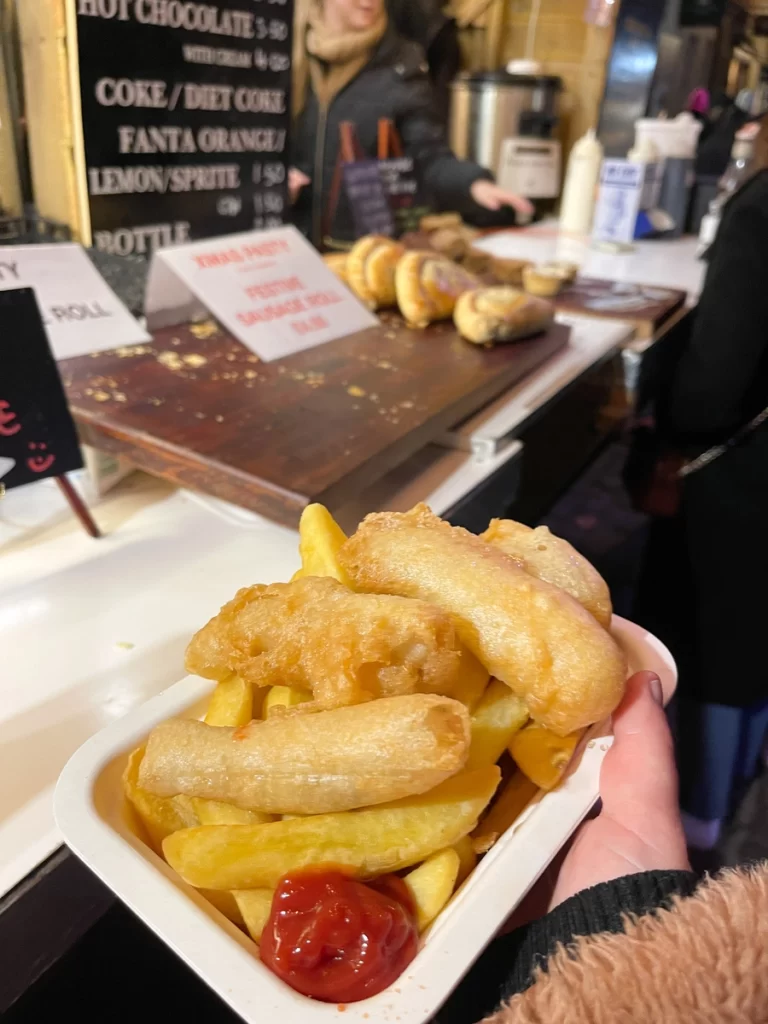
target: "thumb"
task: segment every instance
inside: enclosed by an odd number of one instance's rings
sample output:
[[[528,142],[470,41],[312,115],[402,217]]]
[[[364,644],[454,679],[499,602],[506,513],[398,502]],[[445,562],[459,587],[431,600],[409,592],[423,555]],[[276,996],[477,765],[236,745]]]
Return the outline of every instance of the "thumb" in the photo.
[[[603,813],[636,834],[645,835],[651,820],[666,844],[670,843],[678,851],[681,865],[687,863],[686,849],[678,807],[677,792],[677,777],[672,739],[664,711],[661,684],[656,673],[646,671],[637,673],[628,680],[625,695],[613,718],[614,741],[604,760],[601,772],[600,789]]]

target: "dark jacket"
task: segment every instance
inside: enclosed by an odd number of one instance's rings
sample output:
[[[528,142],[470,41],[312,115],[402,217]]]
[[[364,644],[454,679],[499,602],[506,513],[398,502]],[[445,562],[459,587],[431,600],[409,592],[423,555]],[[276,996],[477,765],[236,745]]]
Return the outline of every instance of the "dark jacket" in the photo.
[[[312,185],[302,190],[294,210],[294,222],[319,248],[325,229],[324,222],[339,152],[339,132],[341,121],[354,122],[358,142],[367,157],[376,157],[379,119],[390,119],[394,122],[406,154],[413,158],[426,194],[437,208],[457,211],[474,220],[481,211],[468,194],[471,186],[478,179],[492,177],[489,172],[470,162],[458,160],[448,147],[439,115],[435,112],[433,93],[423,52],[415,43],[404,41],[390,28],[367,65],[333,100],[326,115],[322,113],[312,89],[294,130],[294,165],[312,179]],[[354,232],[351,212],[342,194],[332,225],[327,225],[327,232],[334,240],[353,240]]]
[[[684,480],[682,511],[676,520],[658,523],[653,529],[639,591],[637,614],[640,622],[667,642],[680,665],[680,693],[702,701],[743,707],[768,699],[768,675],[765,668],[766,590],[768,571],[768,424],[762,425],[744,442]],[[728,439],[768,405],[768,171],[762,171],[728,202],[715,243],[710,251],[710,263],[690,334],[657,387],[657,409],[661,433],[670,445],[694,455]]]
[[[437,102],[437,111],[445,124],[448,120],[450,105],[450,84],[460,71],[461,59],[458,30],[455,20],[444,13],[442,0],[388,0],[387,7],[394,28],[401,36],[418,44],[426,53],[430,77]]]

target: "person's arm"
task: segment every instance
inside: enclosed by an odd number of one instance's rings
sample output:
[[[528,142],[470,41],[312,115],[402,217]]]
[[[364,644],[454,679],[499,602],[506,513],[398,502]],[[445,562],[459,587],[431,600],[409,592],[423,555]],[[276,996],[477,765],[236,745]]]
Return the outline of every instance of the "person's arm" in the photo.
[[[549,960],[561,946],[569,946],[582,936],[624,933],[627,914],[636,917],[662,909],[668,909],[675,895],[690,896],[699,884],[696,875],[686,870],[658,870],[629,875],[597,885],[574,895],[544,916],[495,940],[462,981],[438,1016],[436,1024],[472,1024],[491,1014],[514,996],[527,990],[535,981],[536,972],[547,969]]]
[[[684,438],[700,435],[717,437],[731,433],[744,425],[743,405],[768,347],[768,215],[759,205],[745,203],[724,218],[713,259],[697,309],[691,338],[678,365],[664,403],[663,418],[669,432]]]
[[[525,213],[530,213],[532,208],[526,200],[497,188],[491,172],[470,161],[457,159],[448,146],[425,65],[420,66],[415,64],[403,69],[403,101],[396,125],[406,153],[414,159],[427,193],[434,198],[442,209],[456,211],[471,220],[486,210],[497,210],[504,204],[510,205]]]

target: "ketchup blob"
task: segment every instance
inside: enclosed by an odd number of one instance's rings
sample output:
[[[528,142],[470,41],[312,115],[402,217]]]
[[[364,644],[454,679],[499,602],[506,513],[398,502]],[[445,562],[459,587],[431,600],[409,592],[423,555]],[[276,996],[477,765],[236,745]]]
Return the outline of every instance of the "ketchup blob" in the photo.
[[[401,879],[393,875],[381,877],[369,886],[335,870],[306,870],[284,877],[276,890],[269,919],[263,933],[260,946],[261,960],[280,978],[300,993],[322,1001],[341,1003],[353,1002],[375,995],[393,983],[415,956],[418,948],[418,931],[410,894]]]

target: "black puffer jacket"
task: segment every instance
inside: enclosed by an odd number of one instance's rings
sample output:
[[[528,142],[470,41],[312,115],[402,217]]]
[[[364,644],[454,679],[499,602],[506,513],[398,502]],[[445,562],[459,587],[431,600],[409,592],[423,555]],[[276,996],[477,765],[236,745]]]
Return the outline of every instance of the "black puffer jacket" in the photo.
[[[403,40],[390,27],[365,68],[332,101],[327,112],[321,112],[316,96],[310,88],[306,105],[294,129],[294,166],[309,176],[313,185],[302,190],[294,210],[294,222],[320,248],[324,232],[324,221],[339,151],[339,132],[341,121],[354,122],[358,143],[367,156],[376,157],[379,119],[392,119],[402,141],[405,153],[413,158],[427,197],[435,208],[460,212],[471,221],[480,219],[485,212],[470,198],[469,189],[478,178],[492,179],[492,174],[473,163],[457,159],[449,149],[435,104],[424,53],[418,45]],[[341,196],[333,223],[326,227],[333,240],[353,240],[354,234],[353,221],[345,197]]]

